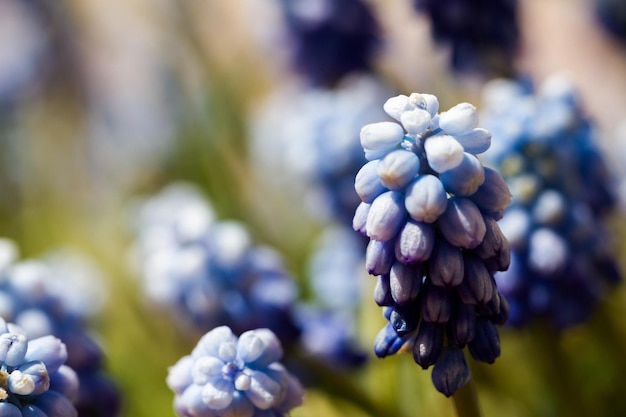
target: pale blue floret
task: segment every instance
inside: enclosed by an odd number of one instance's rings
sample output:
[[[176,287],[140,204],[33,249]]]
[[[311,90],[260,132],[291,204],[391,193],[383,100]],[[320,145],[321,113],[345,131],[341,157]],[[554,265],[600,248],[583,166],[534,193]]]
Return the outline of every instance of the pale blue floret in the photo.
[[[362,202],[371,203],[379,195],[388,190],[382,182],[377,170],[380,160],[374,160],[365,164],[357,173],[355,179],[355,190],[359,196]]]
[[[478,123],[478,114],[475,107],[469,103],[460,103],[445,112],[444,112],[439,115],[439,127],[448,134],[453,136],[466,134],[476,128]]]
[[[419,294],[422,286],[421,274],[422,270],[422,264],[416,264],[410,265],[399,262],[395,262],[392,267],[389,274],[389,292],[395,302],[399,305],[404,305],[411,301],[415,300]]]
[[[67,359],[67,349],[65,344],[59,339],[53,336],[49,335],[34,339],[29,341],[27,351],[24,360],[27,361],[39,361],[43,362],[50,373],[56,372],[60,366],[64,364]]]
[[[420,161],[416,154],[407,150],[399,149],[391,152],[387,154],[382,158],[377,166],[377,173],[381,183],[389,189],[398,190],[405,188],[410,181],[417,175],[420,169]]]
[[[419,176],[415,179],[407,186],[405,194],[405,207],[412,218],[417,221],[422,221],[430,223],[436,221],[441,214],[445,211],[447,204],[447,196],[446,191],[440,179],[433,175],[426,174]]]
[[[23,334],[9,333],[0,334],[0,361],[9,366],[16,366],[22,363],[28,347],[28,339]]]
[[[462,162],[464,153],[463,147],[453,136],[447,135],[435,135],[427,138],[424,143],[424,147],[428,163],[433,170],[440,174],[457,166]]]
[[[46,368],[43,362],[34,361],[24,363],[11,372],[9,377],[8,386],[11,392],[21,395],[38,395],[47,391],[50,386],[50,377]]]
[[[166,383],[176,394],[174,407],[179,414],[186,417],[207,416],[215,416],[250,417],[263,415],[263,411],[272,411],[271,415],[280,416],[301,403],[303,394],[302,388],[295,378],[278,362],[282,356],[282,347],[275,335],[269,329],[261,329],[245,332],[238,339],[227,326],[221,326],[210,331],[202,337],[190,355],[181,358],[169,371]]]
[[[479,186],[483,184],[485,178],[483,166],[479,159],[475,156],[469,153],[465,152],[461,163],[456,167],[440,174],[440,179],[446,190],[452,194],[460,196],[469,196],[473,194],[478,190]]]
[[[402,228],[396,240],[395,251],[395,258],[402,262],[409,264],[421,263],[429,259],[431,253],[435,242],[435,229],[432,224],[423,222],[416,222],[409,219]]]
[[[400,192],[394,191],[387,191],[374,200],[371,206],[367,217],[366,230],[368,237],[375,240],[386,241],[393,238],[404,224],[407,214],[404,204],[404,197]]]
[[[454,135],[455,139],[461,144],[466,152],[473,154],[480,154],[490,149],[492,133],[483,128],[476,128],[466,133]]]
[[[366,249],[365,266],[369,274],[374,275],[379,275],[388,274],[390,271],[395,258],[395,246],[392,240],[383,242],[375,240],[370,240]]]
[[[379,122],[366,125],[361,129],[360,136],[361,144],[365,152],[365,156],[367,160],[371,160],[378,159],[397,147],[401,143],[404,136],[404,132],[402,128],[399,124],[391,122]]]

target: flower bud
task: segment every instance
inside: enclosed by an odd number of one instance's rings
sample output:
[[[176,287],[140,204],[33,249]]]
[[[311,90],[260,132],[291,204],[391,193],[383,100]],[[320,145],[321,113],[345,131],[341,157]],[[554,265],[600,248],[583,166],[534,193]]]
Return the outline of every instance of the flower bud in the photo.
[[[475,193],[478,188],[484,181],[484,170],[481,162],[477,157],[469,153],[465,152],[461,163],[456,167],[445,172],[440,175],[440,179],[444,186],[447,192],[451,193],[458,196],[469,196]]]
[[[383,157],[377,166],[377,174],[382,184],[389,189],[398,190],[402,189],[418,174],[420,167],[420,163],[416,154],[410,151],[399,149],[390,152]]]
[[[380,160],[375,160],[367,163],[360,169],[356,175],[354,189],[363,203],[372,203],[376,197],[386,191],[388,189],[382,184],[381,179],[377,172],[377,168],[379,164]]]
[[[366,269],[370,275],[376,275],[389,274],[393,263],[395,259],[394,240],[390,240],[385,242],[381,242],[376,240],[370,240],[367,246],[365,260]]]
[[[475,336],[472,342],[469,343],[468,346],[471,356],[476,360],[490,364],[494,362],[496,358],[500,356],[500,341],[498,332],[494,324],[487,318],[482,317],[477,319]]]
[[[438,359],[443,348],[444,338],[445,326],[424,321],[421,321],[413,346],[413,355],[414,361],[424,369],[426,369],[437,362]]]
[[[8,384],[10,391],[19,395],[38,395],[48,391],[50,384],[50,378],[48,372],[44,363],[39,361],[35,361],[22,364],[10,374]]]
[[[409,134],[414,135],[419,134],[423,132],[428,128],[431,121],[431,117],[429,113],[425,110],[418,108],[402,112],[400,120],[404,128]]]
[[[0,334],[0,362],[4,362],[7,366],[16,366],[23,362],[28,346],[28,340],[26,336],[20,334],[10,333]]]
[[[462,162],[464,150],[461,144],[453,137],[449,135],[435,135],[427,138],[424,142],[424,148],[429,166],[438,173],[442,173],[457,166]]]
[[[367,219],[371,205],[367,203],[361,202],[357,207],[353,218],[353,222],[352,226],[354,230],[364,235],[367,235],[366,226]]]
[[[433,368],[431,378],[436,389],[447,397],[451,396],[470,381],[471,373],[469,367],[466,361],[462,350],[455,347],[447,347],[443,349],[438,361]]]
[[[240,336],[237,345],[237,356],[246,363],[256,367],[265,367],[280,360],[283,355],[283,350],[280,342],[276,335],[271,331],[267,329],[262,328],[244,332]]]
[[[399,262],[395,262],[392,267],[389,277],[389,282],[390,292],[393,299],[398,305],[403,305],[417,298],[422,284],[422,264],[409,265]]]
[[[496,286],[495,281],[487,269],[482,260],[475,255],[467,252],[464,257],[465,261],[463,282],[458,287],[458,294],[462,301],[467,304],[477,305],[484,305],[490,301],[494,294]]]
[[[60,393],[67,397],[71,402],[75,402],[78,398],[80,383],[77,373],[73,369],[66,365],[62,365],[57,372],[50,375],[50,389]]]
[[[62,364],[64,364],[67,359],[67,352],[66,345],[59,339],[53,336],[49,335],[31,340],[28,343],[28,349],[24,358],[25,361],[40,361],[44,363],[49,373],[53,373],[57,371]]]
[[[418,303],[410,303],[403,306],[396,305],[392,308],[389,320],[393,326],[398,335],[402,336],[415,330],[419,323],[419,318]]]
[[[400,192],[394,191],[388,191],[377,197],[371,205],[368,215],[366,225],[366,229],[368,236],[372,239],[382,241],[386,241],[395,237],[405,222],[407,214],[404,205],[404,197]]]
[[[365,152],[365,156],[367,160],[379,159],[387,153],[397,147],[401,142],[404,136],[404,130],[399,124],[392,122],[378,122],[365,125],[360,132],[360,138],[361,144]]]
[[[441,287],[455,287],[462,283],[464,271],[464,260],[461,250],[457,247],[453,246],[444,239],[437,239],[428,263],[429,279],[432,284]]]
[[[77,417],[78,413],[70,401],[63,395],[57,392],[50,390],[38,396],[34,404],[36,406],[42,410],[48,417]]]
[[[476,128],[466,133],[454,135],[455,139],[461,144],[466,152],[476,155],[485,152],[491,145],[491,139],[492,137],[491,132],[483,128]]]
[[[422,293],[421,304],[421,309],[422,319],[427,322],[444,324],[450,319],[451,313],[451,301],[449,293],[446,289],[429,284],[424,286]]]
[[[410,337],[406,336],[401,337],[396,332],[391,323],[388,323],[377,335],[374,342],[374,352],[378,358],[382,358],[399,352]]]
[[[2,401],[4,402],[0,402],[0,415],[4,417],[21,417],[23,416],[21,411],[15,405]]]
[[[404,206],[413,220],[433,223],[444,212],[447,206],[447,194],[441,181],[434,175],[427,174],[419,176],[409,183],[406,190]]]
[[[402,113],[409,110],[414,107],[409,103],[409,97],[405,95],[399,95],[394,97],[389,98],[384,104],[383,109],[389,116],[398,121],[401,121],[401,117]]]
[[[428,260],[432,251],[435,241],[435,230],[433,225],[429,223],[417,222],[410,220],[405,223],[400,231],[395,243],[395,258],[402,262],[411,264],[420,263]]]
[[[448,326],[449,328],[449,336],[450,340],[455,346],[462,347],[474,339],[476,322],[476,313],[474,305],[465,304],[459,300],[455,305],[454,314]]]
[[[459,103],[447,111],[440,114],[439,123],[439,127],[444,130],[447,134],[454,135],[460,135],[472,131],[478,125],[478,116],[476,107],[469,103]]]
[[[479,207],[481,211],[492,216],[497,220],[501,218],[505,210],[511,201],[511,193],[505,181],[498,172],[488,167],[484,167],[484,181],[480,187],[469,198]]]
[[[384,274],[386,275],[379,275],[374,289],[374,301],[380,306],[390,306],[394,305],[394,299],[392,298],[390,284],[390,275]]]
[[[448,200],[446,211],[440,217],[438,224],[443,235],[452,245],[468,249],[472,249],[479,245],[484,238],[486,232],[486,228],[483,217],[476,205],[470,199],[463,197],[453,197]]]
[[[500,229],[496,220],[491,217],[487,216],[484,218],[486,229],[485,237],[481,243],[475,248],[475,252],[480,258],[484,260],[486,265],[490,271],[503,271],[509,268],[510,262],[510,250],[508,241]]]
[[[439,105],[438,98],[435,96],[431,94],[422,93],[421,95],[426,104],[425,110],[427,110],[431,117],[432,119],[436,116],[439,109]]]

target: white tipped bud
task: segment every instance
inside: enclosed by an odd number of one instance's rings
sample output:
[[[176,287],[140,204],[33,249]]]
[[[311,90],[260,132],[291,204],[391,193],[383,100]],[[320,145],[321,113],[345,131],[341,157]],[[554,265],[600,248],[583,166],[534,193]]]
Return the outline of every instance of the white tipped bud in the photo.
[[[469,103],[460,103],[440,115],[439,120],[439,127],[447,133],[451,135],[458,135],[470,132],[477,127],[478,121],[478,115],[475,106]]]
[[[411,109],[411,105],[409,103],[409,97],[405,95],[400,95],[388,99],[383,106],[383,110],[391,117],[400,122],[401,114],[405,111]]]
[[[418,108],[412,110],[403,112],[400,118],[400,120],[403,126],[409,134],[418,134],[424,132],[429,126],[431,121],[431,117],[429,113],[425,110]]]
[[[436,135],[426,139],[424,146],[428,162],[431,168],[437,172],[442,173],[457,166],[463,161],[464,153],[463,147],[454,137],[447,135]]]

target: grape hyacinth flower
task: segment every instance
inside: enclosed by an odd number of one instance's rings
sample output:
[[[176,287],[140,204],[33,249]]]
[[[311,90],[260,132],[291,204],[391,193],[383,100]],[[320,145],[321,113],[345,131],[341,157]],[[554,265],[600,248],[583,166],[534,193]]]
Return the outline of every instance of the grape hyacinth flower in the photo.
[[[88,322],[97,314],[104,300],[102,278],[95,266],[84,255],[69,249],[55,251],[36,259],[17,261],[18,249],[15,243],[7,239],[0,239],[0,317],[17,325],[30,340],[52,335],[63,341],[63,347],[67,352],[66,365],[72,368],[80,383],[73,406],[82,417],[117,416],[120,410],[120,394],[114,383],[106,374],[104,353],[89,329]]]
[[[506,322],[508,311],[506,300],[499,294],[493,274],[509,266],[509,247],[497,224],[510,200],[510,193],[501,176],[494,170],[483,166],[476,155],[485,152],[490,147],[491,133],[477,126],[478,116],[475,106],[463,102],[440,114],[438,99],[434,95],[413,93],[390,98],[383,106],[386,113],[398,122],[379,122],[364,126],[361,131],[361,143],[368,161],[355,177],[355,188],[362,201],[354,215],[353,228],[370,238],[366,253],[366,270],[378,278],[373,299],[382,307],[388,323],[376,338],[374,351],[380,358],[402,351],[412,351],[414,360],[425,369],[433,365],[432,379],[436,388],[449,397],[469,381],[470,373],[463,351],[466,346],[474,360],[491,363],[501,354],[497,326]]]
[[[603,156],[596,145],[596,134],[591,122],[585,114],[572,84],[562,76],[553,75],[535,89],[530,85],[510,80],[494,80],[484,88],[486,109],[483,119],[492,132],[500,132],[503,139],[498,150],[490,155],[515,196],[500,226],[511,245],[511,266],[508,271],[496,274],[497,284],[511,305],[509,325],[522,326],[537,318],[546,319],[557,329],[561,330],[585,321],[610,288],[621,279],[616,259],[610,247],[612,237],[603,225],[603,219],[617,204],[615,185]]]
[[[361,0],[279,0],[281,5],[291,45],[292,61],[295,70],[306,78],[309,83],[317,87],[332,87],[349,73],[370,72],[372,59],[379,40],[379,28],[375,16],[367,3]]]
[[[140,204],[137,213],[137,236],[132,254],[134,258],[145,294],[154,305],[167,308],[179,322],[195,330],[205,331],[220,325],[227,325],[239,333],[264,326],[271,329],[283,340],[293,340],[298,334],[290,314],[290,309],[297,296],[297,287],[285,268],[281,256],[272,248],[254,244],[246,227],[240,222],[215,219],[213,209],[208,200],[192,185],[184,183],[172,183],[159,193]]]
[[[49,417],[77,417],[78,413],[72,402],[77,400],[79,389],[79,380],[75,371],[65,363],[68,355],[65,344],[58,338],[48,335],[32,339],[28,338],[19,327],[0,318],[0,415],[8,417],[34,416]]]
[[[459,73],[473,73],[505,76],[513,74],[512,63],[519,45],[519,30],[517,6],[517,0],[414,0],[414,6],[417,11],[428,16],[432,35],[435,41],[450,48],[450,64],[453,70]]]
[[[294,407],[301,405],[304,393],[303,389],[297,379],[291,375],[279,361],[283,354],[280,340],[268,329],[259,329],[247,331],[237,337],[228,326],[220,326],[206,333],[200,340],[189,356],[185,356],[169,369],[167,384],[175,393],[174,407],[179,416],[186,417],[236,417],[283,417]]]

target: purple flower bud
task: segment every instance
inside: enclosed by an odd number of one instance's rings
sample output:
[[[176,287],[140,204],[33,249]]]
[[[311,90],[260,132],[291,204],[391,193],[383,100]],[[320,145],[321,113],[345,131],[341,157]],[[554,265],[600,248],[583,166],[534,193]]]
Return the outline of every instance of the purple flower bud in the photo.
[[[467,304],[477,305],[484,305],[489,302],[497,291],[495,281],[491,274],[487,269],[482,259],[471,253],[466,253],[464,257],[465,261],[463,282],[458,287],[458,294],[462,301]]]
[[[470,353],[475,360],[492,364],[498,356],[499,357],[501,352],[499,335],[496,327],[489,319],[482,317],[477,319],[475,336],[472,342],[469,343],[468,346]]]
[[[498,293],[497,294],[499,301],[499,312],[489,317],[493,323],[497,325],[503,325],[507,323],[509,319],[510,313],[510,307],[507,299],[502,294]]]
[[[62,365],[57,372],[50,375],[50,389],[60,393],[67,397],[71,402],[75,402],[78,398],[80,384],[78,375],[73,369],[66,365]]]
[[[474,248],[480,244],[484,238],[486,231],[486,227],[482,215],[476,205],[470,199],[463,197],[453,197],[448,200],[446,211],[440,217],[438,224],[443,235],[452,245],[468,249]]]
[[[391,239],[396,236],[405,222],[407,215],[406,209],[404,207],[404,197],[400,192],[394,191],[388,191],[377,197],[371,205],[368,215],[366,225],[366,229],[368,236],[372,239],[380,241],[386,241]]]
[[[461,163],[456,167],[445,172],[440,175],[440,179],[445,188],[448,192],[458,196],[469,196],[475,193],[479,186],[483,183],[485,178],[484,173],[484,169],[480,160],[475,156],[469,153],[465,152]]]
[[[45,413],[38,407],[34,405],[30,404],[24,406],[21,411],[23,417],[48,417],[46,413]]]
[[[381,159],[377,166],[377,173],[383,185],[389,189],[398,190],[402,190],[418,174],[420,167],[420,162],[418,156],[413,152],[402,149],[389,152]]]
[[[429,166],[435,171],[440,174],[459,165],[463,159],[464,150],[461,144],[453,137],[449,135],[435,135],[427,138],[424,142],[424,148]]]
[[[447,195],[444,187],[441,181],[434,175],[426,174],[428,175],[421,175],[414,179],[406,188],[405,202],[405,207],[409,214],[414,220],[432,223],[444,212],[447,206]]]
[[[60,393],[50,390],[38,396],[34,404],[44,412],[49,417],[77,417],[78,413],[70,401]]]
[[[365,152],[365,156],[367,160],[379,159],[399,145],[404,137],[404,130],[399,124],[392,122],[378,122],[366,125],[361,129],[360,136],[361,144]]]
[[[464,261],[462,252],[458,247],[453,246],[444,239],[437,239],[428,263],[429,279],[432,284],[441,287],[455,287],[462,283],[464,271]]]
[[[449,325],[449,336],[450,340],[455,346],[462,347],[474,339],[476,322],[476,312],[474,306],[459,301],[455,305],[455,309],[453,317]]]
[[[10,403],[4,402],[0,402],[0,415],[3,417],[23,417],[22,412],[14,405]]]
[[[485,178],[483,184],[478,188],[474,194],[469,197],[480,209],[483,213],[488,214],[498,220],[501,218],[505,210],[511,201],[511,194],[506,183],[500,174],[496,171],[488,167],[484,167],[484,174]]]
[[[424,369],[426,369],[437,362],[443,347],[444,340],[445,326],[424,321],[422,321],[415,339],[413,347],[413,355],[414,361]]]
[[[435,230],[433,225],[429,223],[417,222],[410,220],[405,223],[400,231],[395,243],[395,255],[398,260],[402,262],[412,264],[424,262],[430,257],[435,241]]]
[[[425,285],[422,292],[421,305],[421,309],[422,319],[427,322],[444,324],[449,321],[451,314],[452,307],[450,295],[446,289],[432,285]]]
[[[363,203],[372,203],[376,197],[386,191],[388,190],[382,183],[377,171],[380,160],[375,160],[367,163],[357,172],[355,179],[355,190]]]
[[[469,382],[471,375],[469,367],[465,359],[462,349],[454,347],[447,347],[443,349],[438,361],[433,368],[431,376],[433,383],[436,389],[447,397],[449,397]]]
[[[478,116],[476,107],[469,103],[459,103],[447,111],[440,114],[439,121],[439,127],[447,133],[451,135],[460,135],[472,131],[478,125]]]
[[[392,308],[389,320],[393,326],[398,335],[402,336],[415,330],[419,323],[419,304],[415,303],[410,303],[403,306],[397,305]]]
[[[370,240],[367,246],[365,261],[366,270],[372,275],[376,275],[389,274],[392,265],[395,260],[395,240],[390,240],[385,242],[381,242],[376,240]]]
[[[422,284],[422,265],[420,264],[408,265],[401,262],[395,262],[392,267],[389,277],[389,281],[390,293],[394,301],[399,305],[403,305],[417,298]]]
[[[353,219],[353,223],[352,225],[354,230],[364,235],[367,235],[366,226],[367,219],[371,205],[371,204],[361,202],[357,207]]]
[[[384,275],[379,275],[374,289],[374,299],[378,306],[392,306],[394,303],[394,299],[392,298],[390,286],[390,276],[386,274]]]
[[[461,144],[466,152],[476,155],[485,152],[491,145],[491,139],[492,137],[491,132],[483,128],[476,128],[466,133],[454,135],[455,139]]]
[[[479,257],[484,260],[487,267],[490,271],[503,271],[509,268],[510,262],[510,250],[508,241],[503,234],[494,218],[488,216],[484,217],[486,229],[485,237],[481,243],[474,250]]]

